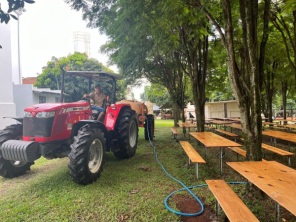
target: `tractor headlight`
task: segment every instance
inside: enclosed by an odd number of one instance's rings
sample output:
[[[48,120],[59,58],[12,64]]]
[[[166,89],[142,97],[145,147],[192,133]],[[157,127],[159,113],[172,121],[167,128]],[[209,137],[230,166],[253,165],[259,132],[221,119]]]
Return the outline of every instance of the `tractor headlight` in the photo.
[[[31,113],[29,112],[24,112],[24,117],[32,117]]]
[[[55,112],[54,111],[52,112],[38,112],[36,115],[37,118],[49,118],[55,116]]]

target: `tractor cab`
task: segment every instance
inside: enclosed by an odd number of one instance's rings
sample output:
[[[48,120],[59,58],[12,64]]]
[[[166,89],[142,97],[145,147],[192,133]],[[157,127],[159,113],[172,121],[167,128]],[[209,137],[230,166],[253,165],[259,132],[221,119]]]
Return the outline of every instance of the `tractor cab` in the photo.
[[[64,97],[63,97],[65,89],[64,84],[66,76],[67,77],[77,77],[81,79],[82,81],[87,80],[87,94],[93,91],[95,85],[99,84],[102,90],[102,92],[106,97],[106,98],[103,102],[103,106],[102,106],[104,114],[106,114],[106,110],[108,105],[114,104],[116,101],[116,81],[122,79],[122,76],[116,74],[99,71],[100,72],[92,71],[64,71],[63,69],[62,81],[61,98],[61,102],[64,102]],[[92,118],[96,120],[98,118],[99,112],[97,109],[92,108]],[[93,103],[93,101],[89,99],[85,98],[81,98],[81,100],[87,100],[91,106]]]

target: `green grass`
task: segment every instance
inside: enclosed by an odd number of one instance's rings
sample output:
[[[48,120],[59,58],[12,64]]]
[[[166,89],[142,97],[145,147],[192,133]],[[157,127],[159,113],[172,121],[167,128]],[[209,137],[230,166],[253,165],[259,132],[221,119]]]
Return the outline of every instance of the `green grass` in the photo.
[[[42,158],[36,161],[30,172],[20,177],[12,179],[5,179],[0,176],[0,207],[1,221],[98,221],[102,222],[119,221],[156,221],[181,221],[180,217],[168,211],[165,207],[163,202],[167,195],[182,187],[167,176],[158,164],[153,153],[153,149],[149,142],[144,140],[144,130],[140,127],[139,134],[139,142],[137,152],[133,158],[126,160],[117,160],[112,153],[107,153],[106,164],[100,178],[95,183],[85,186],[78,185],[71,180],[67,166],[68,158],[49,160]],[[186,167],[188,158],[179,144],[172,138],[170,128],[173,124],[173,120],[156,120],[154,144],[157,150],[158,158],[168,172],[188,186],[203,184],[205,179],[217,179],[221,178],[227,181],[242,181],[241,177],[224,164],[224,175],[220,177],[219,168],[218,151],[207,152],[206,164],[199,167],[200,180],[196,179],[194,166]],[[215,199],[205,187],[193,190],[197,195],[202,198],[212,211],[215,207]],[[267,218],[274,218],[274,214],[270,215],[263,214],[265,207],[262,203],[251,199],[246,202],[251,209],[254,205],[254,210],[261,216],[263,222]],[[247,196],[245,186],[241,185],[235,189],[242,195]],[[197,150],[205,157],[205,150],[197,145]],[[236,161],[236,155],[227,155],[226,160],[232,159]],[[176,209],[176,203],[173,197],[169,204]],[[181,195],[188,195],[183,191]],[[275,206],[271,204],[271,210]]]

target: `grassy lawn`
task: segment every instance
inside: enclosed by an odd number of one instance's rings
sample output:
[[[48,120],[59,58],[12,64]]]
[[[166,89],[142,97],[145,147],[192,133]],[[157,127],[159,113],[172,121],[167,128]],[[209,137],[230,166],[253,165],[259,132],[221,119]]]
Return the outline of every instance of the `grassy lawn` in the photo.
[[[112,153],[108,153],[104,170],[100,177],[95,183],[85,186],[75,184],[68,174],[68,158],[61,159],[47,160],[43,158],[39,159],[27,174],[17,178],[9,179],[0,178],[0,205],[1,221],[98,221],[102,222],[117,221],[182,221],[180,217],[168,211],[164,205],[164,199],[172,192],[178,189],[182,186],[168,177],[158,164],[155,158],[152,146],[144,138],[143,127],[139,133],[139,142],[137,152],[133,158],[126,160],[117,160]],[[205,179],[220,179],[218,152],[207,152],[206,165],[202,165],[199,170],[200,180],[196,179],[193,165],[187,168],[188,159],[178,142],[172,139],[170,128],[173,124],[173,120],[156,120],[156,128],[154,142],[159,160],[170,174],[188,186],[203,184]],[[247,204],[261,221],[272,221],[274,217],[274,203],[268,198],[256,193],[252,197],[247,193],[245,185],[232,185],[242,197],[248,195]],[[192,190],[205,201],[204,202],[212,212],[215,207],[215,199],[207,189],[204,187]],[[244,181],[241,177],[224,164],[224,172],[222,179],[229,181]],[[176,198],[172,198],[169,205],[178,211]],[[229,153],[226,157],[226,162],[231,159],[236,160],[236,155]],[[198,151],[205,157],[205,150],[197,146]],[[187,196],[185,191],[180,195]]]

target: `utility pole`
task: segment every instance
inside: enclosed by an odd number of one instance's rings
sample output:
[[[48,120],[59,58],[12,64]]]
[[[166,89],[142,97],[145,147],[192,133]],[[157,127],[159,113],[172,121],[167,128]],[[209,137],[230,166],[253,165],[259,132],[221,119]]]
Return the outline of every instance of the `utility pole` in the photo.
[[[20,56],[21,58],[20,53],[20,15],[22,15],[22,13],[26,11],[24,8],[18,8],[20,9],[13,11],[16,13],[18,20],[17,27],[17,31],[18,47],[18,68],[19,80],[19,84],[22,84],[22,80],[21,65]]]

